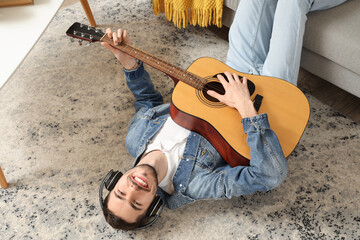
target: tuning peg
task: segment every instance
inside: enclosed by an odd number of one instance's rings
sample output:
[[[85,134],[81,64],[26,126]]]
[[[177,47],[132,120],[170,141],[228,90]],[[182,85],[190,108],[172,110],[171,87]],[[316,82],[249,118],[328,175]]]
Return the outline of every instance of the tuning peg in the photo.
[[[83,40],[81,39],[79,40],[78,41],[79,45],[82,46],[82,44]]]

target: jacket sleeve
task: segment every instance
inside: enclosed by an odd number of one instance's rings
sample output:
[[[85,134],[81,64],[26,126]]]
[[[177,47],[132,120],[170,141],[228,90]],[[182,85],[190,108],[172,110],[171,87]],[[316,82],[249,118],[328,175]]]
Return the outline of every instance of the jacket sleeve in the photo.
[[[268,191],[274,188],[286,179],[287,171],[287,163],[276,134],[270,128],[266,114],[261,114],[253,117],[242,119],[243,126],[244,130],[247,135],[247,142],[250,148],[250,153],[251,157],[250,166],[240,166],[232,167],[227,164],[214,170],[208,171],[202,167],[195,165],[193,173],[186,193],[191,197],[195,199],[214,198],[228,198],[250,194],[260,191]]]
[[[141,108],[148,109],[159,105],[163,103],[163,99],[160,93],[156,91],[148,73],[144,68],[143,64],[141,61],[138,68],[130,71],[123,69],[125,74],[126,80],[127,85],[130,90],[134,96],[136,100],[134,104],[135,109],[137,113]]]
[[[247,144],[249,145],[251,158],[250,162],[250,166],[245,167],[241,166],[227,169],[223,176],[224,190],[225,197],[229,198],[233,196],[238,196],[253,193],[257,191],[267,191],[273,189],[285,180],[287,173],[287,162],[275,132],[270,127],[267,115],[265,114],[261,114],[254,117],[242,119],[243,126],[244,130],[247,135]]]

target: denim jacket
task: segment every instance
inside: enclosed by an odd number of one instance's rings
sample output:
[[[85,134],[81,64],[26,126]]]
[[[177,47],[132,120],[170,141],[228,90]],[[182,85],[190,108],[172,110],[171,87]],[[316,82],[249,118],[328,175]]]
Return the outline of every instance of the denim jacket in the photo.
[[[276,135],[270,128],[266,113],[254,117],[242,119],[243,128],[247,136],[247,142],[251,149],[251,157],[250,166],[242,166],[232,167],[228,165],[211,144],[203,137],[197,133],[191,132],[187,140],[183,156],[173,178],[174,192],[171,196],[158,187],[157,194],[164,200],[168,208],[173,209],[200,199],[218,198],[229,198],[253,193],[257,191],[267,191],[273,189],[286,179],[287,171],[287,163]],[[128,87],[132,92],[136,100],[134,104],[136,112],[129,125],[126,141],[126,146],[129,152],[135,159],[134,166],[138,163],[148,144],[156,134],[169,116],[169,104],[163,104],[163,99],[160,93],[156,91],[150,79],[149,74],[145,71],[142,62],[137,69],[130,71],[124,70]]]

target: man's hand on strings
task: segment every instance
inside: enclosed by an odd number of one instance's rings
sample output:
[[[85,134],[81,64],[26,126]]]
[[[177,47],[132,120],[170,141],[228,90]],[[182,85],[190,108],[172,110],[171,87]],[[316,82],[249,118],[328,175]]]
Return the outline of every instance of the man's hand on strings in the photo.
[[[253,103],[250,98],[250,94],[247,85],[247,81],[246,77],[241,79],[236,73],[232,74],[229,72],[224,72],[228,79],[229,83],[223,76],[219,75],[217,76],[219,80],[225,89],[225,93],[222,95],[212,90],[208,90],[208,94],[213,97],[217,99],[230,107],[237,109],[240,114],[243,118],[256,116],[258,114],[255,109]]]

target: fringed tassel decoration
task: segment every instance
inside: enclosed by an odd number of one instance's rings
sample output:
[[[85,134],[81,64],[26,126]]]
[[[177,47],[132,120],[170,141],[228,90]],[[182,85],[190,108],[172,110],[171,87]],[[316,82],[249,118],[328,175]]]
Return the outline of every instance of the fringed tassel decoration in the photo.
[[[203,0],[153,0],[153,10],[154,14],[159,15],[165,12],[165,16],[168,21],[172,21],[176,27],[180,28],[184,28],[189,24],[196,26],[197,24],[202,27],[207,27],[211,25],[215,25],[220,28],[222,27],[223,0],[207,0],[207,2],[212,2],[212,4],[205,4]],[[202,7],[199,5],[207,5],[206,7]],[[173,2],[176,1],[176,4]],[[208,6],[211,5],[211,7]]]

